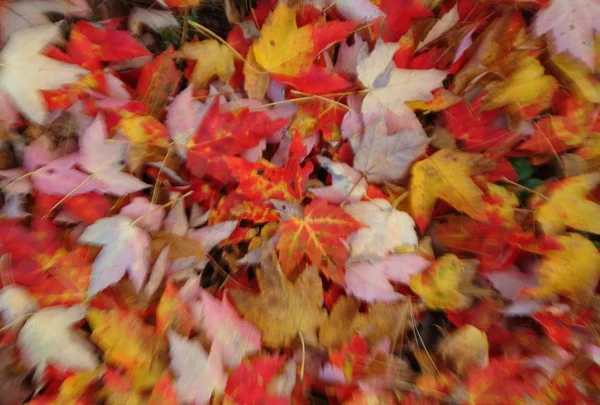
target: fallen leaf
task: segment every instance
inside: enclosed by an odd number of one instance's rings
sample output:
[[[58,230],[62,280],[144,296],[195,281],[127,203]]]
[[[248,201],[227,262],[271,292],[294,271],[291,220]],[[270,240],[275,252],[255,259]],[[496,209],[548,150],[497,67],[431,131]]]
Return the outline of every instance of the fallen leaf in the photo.
[[[590,0],[577,0],[566,2],[558,0],[552,0],[549,6],[538,13],[533,23],[533,31],[537,37],[550,32],[552,36],[553,52],[557,54],[568,52],[577,58],[585,62],[592,70],[595,65],[594,52],[594,32],[600,30],[600,27],[597,22],[600,15],[600,6],[597,2]]]
[[[414,221],[408,214],[397,210],[385,199],[374,199],[369,201],[359,202],[345,205],[343,209],[357,221],[367,226],[357,230],[349,236],[348,241],[350,248],[349,262],[355,262],[381,259],[386,255],[393,252],[398,248],[415,248],[418,243],[418,238],[414,228]]]
[[[124,369],[137,388],[144,390],[153,387],[157,382],[165,369],[165,365],[159,357],[159,343],[155,338],[153,328],[145,324],[133,313],[119,309],[104,310],[92,309],[88,312],[87,319],[92,330],[91,338],[104,352],[103,358],[108,363]],[[128,325],[124,329],[123,325]]]
[[[429,309],[458,310],[468,308],[472,300],[468,291],[464,292],[462,290],[469,289],[479,263],[477,260],[462,260],[452,254],[446,254],[438,259],[429,269],[422,273],[412,276],[410,280],[410,287],[413,292],[421,297]]]
[[[174,386],[169,373],[164,371],[163,375],[154,387],[150,396],[148,399],[147,405],[179,405],[179,401],[177,395],[176,390]]]
[[[538,268],[540,286],[524,290],[523,294],[525,298],[542,299],[558,295],[564,296],[571,299],[585,301],[593,291],[600,277],[600,253],[592,242],[579,234],[571,233],[559,236],[548,236],[538,241],[530,241],[518,242],[517,246],[524,250],[545,256],[541,261]]]
[[[211,79],[216,76],[225,83],[232,77],[235,72],[234,61],[234,55],[230,49],[226,46],[213,39],[210,39],[198,42],[189,42],[184,44],[173,56],[177,57],[194,60],[196,63],[191,75],[190,79],[198,89],[206,87]]]
[[[289,399],[276,396],[267,392],[266,388],[283,367],[286,358],[282,356],[261,356],[242,363],[230,374],[225,390],[225,394],[229,397],[227,401],[233,400],[235,404],[249,404],[258,403],[266,405],[284,405],[289,403]]]
[[[171,369],[176,377],[175,385],[178,397],[182,404],[207,403],[211,397],[213,392],[217,395],[221,394],[224,390],[227,382],[227,376],[223,370],[220,355],[217,351],[207,354],[199,343],[185,339],[174,332],[168,332],[171,360]]]
[[[25,288],[17,286],[6,286],[0,290],[0,312],[3,328],[12,328],[20,326],[25,320],[27,316],[36,312],[38,308],[37,303]]]
[[[338,283],[343,283],[343,266],[350,253],[342,242],[346,238],[352,233],[364,226],[340,208],[329,204],[324,200],[314,200],[305,209],[303,218],[291,218],[281,223],[278,232],[281,236],[277,244],[277,248],[284,273],[288,276],[300,264],[305,254],[316,267],[327,277]]]
[[[566,179],[551,185],[548,195],[548,200],[535,208],[534,215],[535,219],[540,225],[543,232],[547,235],[563,234],[567,227],[586,232],[600,234],[600,206],[587,198],[588,194],[592,192],[600,182],[600,173],[590,173]]]
[[[393,342],[402,337],[411,323],[410,308],[411,304],[407,301],[394,303],[376,302],[368,307],[368,312],[364,313],[359,312],[360,306],[359,302],[352,297],[344,296],[339,299],[334,306],[329,317],[323,323],[319,331],[319,342],[324,346],[330,349],[337,348],[345,342],[349,341],[355,333],[362,337],[372,346],[387,337]]]
[[[433,209],[438,198],[442,199],[460,211],[465,213],[474,219],[486,221],[487,217],[482,191],[469,177],[474,174],[471,163],[479,155],[447,149],[442,149],[429,157],[414,164],[411,170],[412,177],[411,182],[410,204],[413,216],[421,231],[425,230],[431,219]]]
[[[58,61],[44,56],[41,52],[46,45],[61,38],[60,24],[50,24],[37,27],[24,28],[10,36],[8,41],[0,53],[0,62],[3,66],[0,72],[0,89],[10,96],[16,108],[29,119],[38,124],[45,124],[49,116],[45,106],[43,98],[39,90],[54,90],[65,84],[77,82],[79,77],[88,73],[88,71],[78,66]]]
[[[75,306],[69,307],[57,306],[50,308],[42,309],[31,316],[20,331],[17,340],[18,345],[22,359],[27,366],[35,368],[37,376],[41,377],[47,365],[52,365],[62,370],[92,370],[97,368],[100,364],[94,352],[93,347],[82,335],[72,329],[72,326],[85,318],[87,310],[86,306]]]
[[[240,311],[245,319],[258,327],[262,332],[262,339],[263,345],[273,348],[285,347],[301,333],[305,341],[316,341],[316,330],[326,317],[326,312],[322,309],[323,299],[323,290],[322,283],[315,266],[308,266],[302,272],[295,283],[289,282],[282,271],[273,248],[261,248],[261,267],[257,271],[257,277],[260,290],[258,294],[236,289],[229,292],[235,305]]]
[[[211,340],[213,345],[211,350],[221,350],[224,364],[229,368],[233,369],[239,366],[243,358],[256,352],[261,348],[261,332],[253,325],[243,320],[238,314],[234,308],[227,299],[218,300],[209,293],[205,291],[201,291],[201,302],[194,305],[192,309],[195,321],[201,324],[203,329]]]
[[[440,343],[438,347],[439,352],[446,363],[451,365],[454,370],[460,375],[465,375],[473,368],[484,369],[489,363],[489,347],[487,338],[484,332],[471,325],[465,325],[444,338]]]
[[[405,254],[390,255],[373,263],[369,262],[349,263],[346,266],[345,283],[345,291],[350,294],[366,302],[382,301],[387,302],[397,301],[404,296],[396,291],[390,281],[408,285],[410,280],[410,276],[420,273],[430,266],[430,262],[421,256],[413,253],[407,253]]]
[[[156,310],[156,332],[160,335],[164,335],[169,330],[173,330],[179,334],[184,336],[188,336],[192,329],[193,320],[190,312],[180,296],[172,281],[168,279],[165,290],[162,295],[158,306]]]
[[[135,226],[133,222],[125,216],[117,215],[117,216],[104,218],[87,227],[78,241],[86,244],[103,246],[102,250],[92,265],[92,271],[88,297],[92,297],[107,287],[117,283],[128,272],[131,280],[137,291],[141,289],[147,274],[149,266],[149,257],[150,239],[147,233]]]
[[[395,67],[393,57],[400,47],[397,43],[384,43],[379,40],[373,51],[365,58],[359,61],[357,68],[358,77],[362,84],[369,90],[363,102],[362,111],[374,111],[381,110],[381,106],[385,107],[398,116],[402,116],[406,114],[414,115],[405,103],[412,101],[428,101],[433,98],[431,91],[440,87],[447,74],[446,72],[434,69],[426,70],[417,70],[399,69]]]
[[[317,54],[332,43],[342,40],[357,26],[354,22],[327,21],[321,20],[314,24],[305,25],[299,28],[296,23],[296,9],[284,3],[278,3],[274,10],[267,18],[261,29],[261,37],[252,44],[252,51],[257,63],[278,81],[291,84],[303,91],[313,91],[319,93],[342,91],[348,86],[348,82],[326,69],[312,63]]]

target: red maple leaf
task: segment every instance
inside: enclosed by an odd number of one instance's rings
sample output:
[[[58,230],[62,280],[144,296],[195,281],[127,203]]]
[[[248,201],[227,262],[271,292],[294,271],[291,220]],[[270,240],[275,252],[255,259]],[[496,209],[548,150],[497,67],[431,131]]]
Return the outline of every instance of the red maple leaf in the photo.
[[[147,49],[131,36],[130,31],[120,31],[113,28],[100,27],[89,22],[83,21],[79,21],[73,25],[71,32],[70,39],[67,45],[67,54],[72,58],[73,62],[78,64],[89,70],[96,70],[101,68],[103,62],[115,62],[150,55]]]
[[[223,113],[219,111],[219,103],[214,101],[196,132],[188,142],[188,157],[187,166],[194,174],[200,177],[208,175],[218,180],[226,182],[232,180],[232,173],[227,171],[231,164],[227,157],[233,156],[257,145],[261,139],[269,137],[289,123],[287,119],[271,119],[267,113],[251,111],[247,108]]]
[[[248,360],[244,360],[236,369],[232,371],[228,378],[225,393],[233,399],[236,404],[241,405],[285,405],[289,403],[289,399],[273,396],[267,392],[268,385],[281,369],[285,361],[285,356],[262,356]]]

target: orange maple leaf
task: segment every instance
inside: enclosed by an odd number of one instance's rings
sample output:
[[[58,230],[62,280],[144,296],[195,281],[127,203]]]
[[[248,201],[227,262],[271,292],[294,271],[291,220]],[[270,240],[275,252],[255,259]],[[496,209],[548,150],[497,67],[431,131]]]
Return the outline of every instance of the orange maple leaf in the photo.
[[[350,253],[342,240],[349,235],[364,226],[339,207],[331,205],[325,200],[318,199],[311,202],[305,209],[303,218],[292,218],[283,222],[280,226],[279,231],[281,237],[277,245],[283,271],[288,276],[302,260],[305,254],[310,260],[327,277],[343,285],[343,266]]]

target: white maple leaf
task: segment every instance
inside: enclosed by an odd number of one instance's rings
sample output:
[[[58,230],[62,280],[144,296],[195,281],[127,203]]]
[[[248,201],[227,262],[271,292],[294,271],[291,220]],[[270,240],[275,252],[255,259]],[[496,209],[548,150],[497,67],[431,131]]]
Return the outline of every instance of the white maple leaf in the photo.
[[[370,303],[376,301],[390,302],[400,300],[404,296],[396,291],[390,281],[404,284],[408,284],[411,275],[420,273],[426,269],[430,265],[429,261],[417,254],[409,253],[403,254],[390,255],[383,259],[374,263],[367,262],[355,263],[348,263],[346,266],[345,281],[345,288],[346,292],[366,302]]]
[[[533,31],[537,37],[549,32],[553,35],[553,49],[556,54],[567,52],[586,63],[590,68],[594,68],[596,52],[594,46],[594,31],[600,30],[600,0],[553,0],[548,7],[538,12],[533,23]]]
[[[135,7],[130,13],[128,20],[128,29],[134,36],[138,36],[142,34],[142,28],[145,26],[154,31],[159,32],[167,28],[180,26],[172,11],[164,10],[141,8],[143,7]]]
[[[97,180],[104,184],[101,191],[115,195],[120,196],[150,187],[150,185],[143,182],[136,177],[127,173],[120,172],[126,166],[127,160],[128,143],[116,141],[110,142],[107,139],[107,128],[103,117],[99,114],[90,127],[88,127],[80,140],[79,164]]]
[[[351,234],[347,240],[350,247],[350,256],[348,261],[352,262],[370,260],[377,260],[394,251],[395,248],[404,247],[416,247],[418,243],[418,237],[415,230],[415,222],[406,212],[398,211],[385,199],[374,199],[370,201],[358,202],[346,205],[342,208],[358,221],[368,226]]]
[[[124,277],[126,271],[137,291],[141,289],[147,274],[149,265],[150,238],[146,232],[133,224],[130,218],[120,215],[103,218],[88,226],[79,238],[78,242],[86,244],[103,246],[102,250],[93,263],[90,284],[88,292],[90,298],[107,287],[116,283]]]
[[[24,317],[37,311],[38,307],[36,302],[26,289],[22,287],[9,285],[0,290],[0,313],[3,324],[7,326],[16,323],[20,320],[24,320]]]
[[[370,54],[360,60],[357,66],[358,78],[369,91],[363,102],[362,112],[381,110],[382,106],[401,116],[412,111],[405,104],[405,102],[414,101],[428,101],[432,99],[431,91],[442,86],[447,72],[434,69],[420,70],[398,69],[393,60],[393,56],[400,47],[398,43],[383,43],[380,39]]]
[[[206,291],[201,291],[201,302],[196,304],[191,308],[196,322],[200,324],[212,342],[211,350],[217,350],[221,351],[225,365],[231,369],[236,368],[245,356],[258,351],[261,346],[261,333],[254,325],[242,319],[227,299],[219,300]]]
[[[0,89],[10,96],[16,108],[30,120],[38,124],[44,124],[47,120],[49,114],[40,90],[54,90],[65,84],[76,82],[79,76],[87,73],[88,71],[76,65],[66,63],[44,56],[41,52],[46,45],[61,38],[60,23],[22,29],[11,35],[8,42],[0,53],[0,63],[2,67],[0,71]]]
[[[387,128],[384,119],[367,124],[362,141],[355,155],[353,168],[364,174],[369,182],[379,183],[398,180],[405,176],[411,163],[425,152],[429,140],[423,134],[404,131],[388,137]]]
[[[172,331],[168,331],[168,336],[171,360],[170,367],[176,378],[175,386],[178,398],[183,404],[206,404],[210,399],[213,392],[219,394],[223,392],[226,385],[227,377],[224,371],[219,351],[211,351],[209,356],[199,343],[191,341],[183,337]]]
[[[320,164],[332,174],[332,185],[318,188],[309,188],[310,192],[335,204],[360,200],[366,193],[368,185],[367,181],[374,183],[394,182],[401,179],[406,175],[411,163],[425,152],[429,139],[421,133],[405,131],[388,136],[385,121],[381,117],[376,121],[370,122],[366,126],[363,138],[356,151],[352,167],[344,163],[332,161],[323,157],[318,158]]]
[[[31,316],[25,324],[19,333],[17,341],[23,361],[29,366],[35,368],[37,376],[43,375],[46,365],[50,364],[64,370],[91,370],[97,368],[100,364],[92,346],[85,338],[72,329],[72,325],[84,319],[88,308],[80,305],[78,306],[66,307],[60,306],[42,309]]]
[[[71,2],[67,0],[26,0],[20,1],[6,2],[2,4],[1,12],[2,26],[2,38],[5,42],[12,33],[24,28],[49,24],[52,22],[46,14],[58,14],[85,17],[91,9],[86,1],[77,1]]]

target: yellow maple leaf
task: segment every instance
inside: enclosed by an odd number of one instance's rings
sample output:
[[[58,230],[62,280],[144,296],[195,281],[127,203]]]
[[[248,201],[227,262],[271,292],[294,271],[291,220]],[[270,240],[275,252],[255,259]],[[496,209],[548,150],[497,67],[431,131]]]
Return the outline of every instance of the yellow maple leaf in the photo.
[[[51,402],[51,405],[76,405],[80,404],[80,398],[91,384],[99,378],[101,374],[101,368],[91,371],[81,371],[65,379],[60,387],[58,395],[55,400]]]
[[[438,198],[442,199],[458,210],[465,213],[474,219],[481,220],[487,219],[486,205],[483,199],[484,194],[470,177],[473,173],[473,169],[470,163],[480,155],[449,149],[442,149],[425,159],[416,163],[411,170],[410,205],[413,216],[422,232],[430,222],[433,209]]]
[[[233,52],[226,46],[213,39],[209,39],[200,42],[186,43],[175,53],[175,57],[195,60],[196,64],[192,72],[190,79],[197,88],[201,88],[206,87],[210,80],[217,76],[222,82],[226,82],[235,74],[234,56]]]
[[[243,68],[244,80],[244,88],[247,92],[248,98],[260,100],[263,100],[270,83],[270,78],[267,72],[262,72],[257,63],[254,54],[254,46],[251,46],[246,57],[246,61]]]
[[[508,106],[508,111],[510,115],[527,118],[532,118],[540,112],[550,106],[554,92],[558,89],[558,82],[553,76],[545,75],[544,68],[537,59],[532,56],[523,57],[518,53],[513,57],[507,57],[504,66],[510,66],[509,74],[506,80],[493,82],[486,86],[487,94],[484,99],[484,109],[491,109]]]
[[[158,381],[166,367],[157,355],[159,343],[154,336],[154,329],[146,325],[133,313],[117,309],[106,310],[90,309],[87,318],[92,330],[91,338],[104,352],[104,358],[107,363],[123,368],[131,378],[138,389],[143,390],[150,388]],[[128,327],[123,328],[124,324]]]
[[[314,45],[311,39],[311,32],[310,25],[298,28],[296,22],[296,8],[290,7],[284,2],[280,1],[263,25],[260,38],[253,45],[254,55],[257,63],[269,72],[291,76],[295,76],[310,66],[314,57],[313,52]]]
[[[582,235],[574,233],[558,236],[548,236],[541,241],[537,240],[529,243],[519,243],[519,247],[524,250],[545,256],[539,264],[538,270],[540,283],[539,287],[524,289],[523,296],[538,299],[545,299],[558,295],[578,301],[586,302],[588,298],[592,296],[600,277],[600,253],[594,244]]]
[[[567,227],[586,232],[600,234],[600,205],[586,198],[587,194],[594,190],[600,182],[600,173],[596,172],[565,179],[551,185],[548,195],[550,199],[536,208],[534,212],[535,219],[540,225],[543,232],[547,235],[556,235],[564,232]]]
[[[468,324],[464,326],[443,338],[438,347],[438,350],[444,361],[448,364],[460,375],[464,375],[474,367],[483,368],[487,366],[489,361],[488,350],[489,352],[489,346],[486,334],[482,331],[475,327]]]
[[[273,348],[282,348],[287,346],[301,333],[306,341],[316,341],[316,331],[327,316],[327,312],[322,308],[323,300],[323,286],[316,267],[310,266],[304,269],[294,284],[290,282],[282,272],[273,247],[269,245],[263,245],[261,252],[261,267],[257,271],[257,278],[260,289],[258,294],[238,289],[228,292],[233,301],[245,319],[258,327],[262,333],[262,341],[264,345]]]
[[[576,92],[579,96],[584,98],[593,103],[600,103],[600,84],[589,70],[589,69],[584,63],[569,56],[563,53],[552,57],[549,61],[549,66],[554,75],[565,84]]]
[[[410,286],[411,290],[421,297],[429,309],[449,311],[463,309],[470,306],[472,299],[468,294],[469,290],[473,290],[474,288],[471,283],[479,263],[477,260],[462,260],[452,254],[446,254],[438,259],[436,263],[429,269],[422,273],[412,276],[410,280]]]

